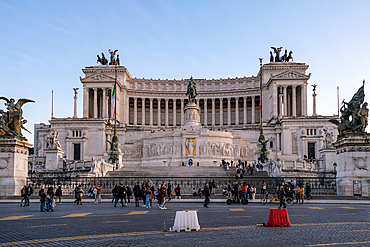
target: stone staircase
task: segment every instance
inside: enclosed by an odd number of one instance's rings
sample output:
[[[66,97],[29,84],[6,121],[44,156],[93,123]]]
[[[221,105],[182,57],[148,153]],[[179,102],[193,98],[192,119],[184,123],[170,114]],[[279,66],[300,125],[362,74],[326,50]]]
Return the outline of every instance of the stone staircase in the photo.
[[[234,169],[227,171],[220,167],[212,166],[207,167],[203,166],[178,166],[174,167],[160,166],[140,166],[136,167],[124,167],[118,170],[108,172],[107,175],[109,177],[226,177],[235,178],[235,173]],[[251,177],[268,177],[267,172],[257,172]]]

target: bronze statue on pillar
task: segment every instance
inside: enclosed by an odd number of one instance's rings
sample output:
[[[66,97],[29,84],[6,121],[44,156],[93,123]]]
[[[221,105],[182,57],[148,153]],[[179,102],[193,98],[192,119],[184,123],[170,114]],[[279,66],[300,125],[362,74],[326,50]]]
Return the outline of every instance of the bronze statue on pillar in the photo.
[[[332,119],[329,121],[338,126],[339,136],[343,136],[350,133],[366,133],[365,130],[368,124],[368,115],[369,111],[368,107],[368,103],[364,101],[365,94],[364,91],[365,80],[364,79],[362,87],[359,88],[357,92],[348,103],[343,100],[342,102],[342,106],[340,110],[342,116],[340,118],[340,122],[336,119]]]
[[[198,93],[197,92],[196,86],[196,82],[193,81],[193,77],[191,75],[187,89],[187,91],[186,95],[188,96],[189,102],[191,102],[195,103],[195,99]]]
[[[24,126],[27,122],[22,116],[23,112],[22,107],[25,103],[32,102],[34,103],[35,101],[28,99],[19,99],[16,104],[15,101],[12,97],[10,100],[5,97],[0,97],[0,99],[4,100],[8,103],[3,104],[7,107],[7,112],[0,110],[0,139],[7,139],[12,138],[22,140],[27,140],[21,133],[21,129],[23,129],[30,133]]]

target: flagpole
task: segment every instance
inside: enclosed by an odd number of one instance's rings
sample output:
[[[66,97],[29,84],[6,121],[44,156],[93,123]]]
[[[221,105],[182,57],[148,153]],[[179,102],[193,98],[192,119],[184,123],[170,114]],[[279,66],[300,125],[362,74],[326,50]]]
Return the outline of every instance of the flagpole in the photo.
[[[262,89],[262,73],[261,71],[260,78],[260,130],[262,134],[263,132],[263,128],[262,115],[263,117],[262,112],[263,105],[262,102],[262,94],[263,96]],[[259,58],[260,62],[260,70],[262,67],[262,62],[263,58]]]
[[[115,116],[114,131],[114,136],[117,136],[117,111],[116,113],[117,101],[116,103],[117,99],[117,63],[115,66],[115,83],[114,87],[115,91],[114,94],[115,92],[115,101],[114,112]]]

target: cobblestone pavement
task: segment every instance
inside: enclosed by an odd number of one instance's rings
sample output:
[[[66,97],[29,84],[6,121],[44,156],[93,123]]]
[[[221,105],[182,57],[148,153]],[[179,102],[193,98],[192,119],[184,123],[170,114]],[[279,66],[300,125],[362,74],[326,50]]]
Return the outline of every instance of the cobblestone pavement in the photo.
[[[39,212],[39,203],[31,203],[30,207],[19,207],[19,204],[0,204],[0,246],[147,246],[282,246],[370,246],[370,205],[320,204],[294,204],[288,207],[288,211],[291,227],[257,227],[256,223],[267,223],[270,208],[275,208],[279,205],[270,203],[265,205],[258,204],[240,205],[236,204],[229,206],[225,203],[210,204],[210,208],[204,208],[201,203],[171,203],[167,205],[168,210],[159,210],[154,203],[152,208],[135,207],[132,203],[125,207],[118,205],[115,209],[111,203],[104,203],[100,205],[86,204],[79,206],[69,203],[57,205],[54,212]],[[188,232],[164,232],[164,222],[168,228],[173,226],[176,212],[183,210],[198,210],[198,217],[201,230]]]

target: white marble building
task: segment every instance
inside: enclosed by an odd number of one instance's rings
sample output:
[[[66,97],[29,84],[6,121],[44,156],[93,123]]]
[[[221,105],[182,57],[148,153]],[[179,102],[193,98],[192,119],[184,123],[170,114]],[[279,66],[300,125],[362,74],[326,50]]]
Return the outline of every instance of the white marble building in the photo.
[[[268,140],[269,158],[273,160],[279,157],[280,162],[271,162],[270,171],[272,175],[288,174],[294,176],[317,176],[319,172],[329,172],[333,169],[330,164],[320,168],[320,162],[314,162],[319,159],[324,140],[324,128],[336,138],[337,134],[336,126],[327,121],[332,117],[307,116],[308,82],[311,76],[305,73],[309,66],[304,63],[282,62],[263,64],[256,76],[224,79],[194,79],[197,85],[198,94],[196,102],[200,109],[200,128],[196,130],[185,129],[181,127],[184,122],[184,109],[188,102],[186,94],[188,79],[177,80],[159,79],[141,79],[131,76],[127,68],[123,66],[104,65],[87,67],[83,69],[85,77],[80,79],[83,86],[83,117],[52,118],[49,125],[43,124],[35,125],[35,154],[40,157],[45,156],[46,140],[50,128],[58,131],[60,144],[67,160],[75,160],[108,159],[110,146],[107,140],[111,140],[113,133],[111,94],[115,79],[115,72],[117,68],[117,106],[118,136],[123,154],[123,165],[128,166],[164,165],[173,166],[188,165],[191,158],[194,165],[207,166],[220,164],[221,159],[247,161],[251,164],[254,160],[260,125],[260,81],[262,81],[263,94],[262,98],[263,112],[262,118],[265,138]]]

